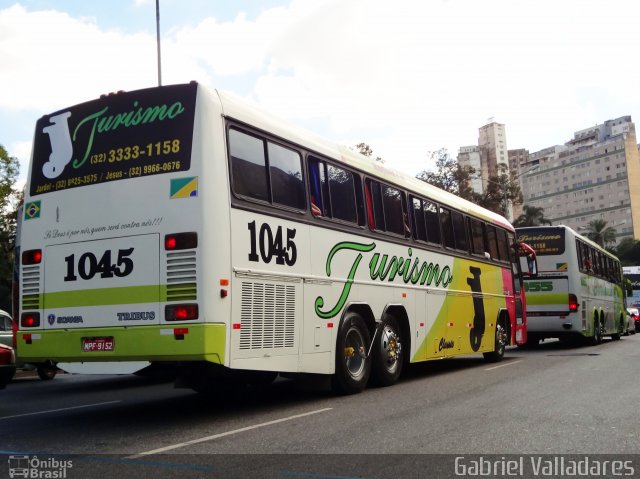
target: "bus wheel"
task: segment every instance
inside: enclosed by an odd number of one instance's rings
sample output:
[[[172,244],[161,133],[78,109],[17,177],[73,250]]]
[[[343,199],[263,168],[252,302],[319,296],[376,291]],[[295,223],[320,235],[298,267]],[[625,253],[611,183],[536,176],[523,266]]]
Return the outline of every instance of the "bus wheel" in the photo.
[[[593,335],[591,339],[590,340],[590,344],[594,346],[602,343],[601,329],[600,322],[598,318],[597,313],[594,317],[593,326]]]
[[[36,370],[38,377],[42,380],[51,380],[56,376],[57,372],[57,367],[52,364],[46,363],[37,367]]]
[[[402,340],[400,330],[396,319],[390,315],[383,318],[382,323],[374,336],[374,341],[372,359],[372,379],[376,385],[383,386],[389,386],[395,383],[401,374],[403,362],[402,351]]]
[[[494,351],[483,353],[485,359],[490,362],[497,362],[501,360],[504,356],[505,351],[507,342],[507,335],[503,320],[501,318],[496,326],[495,335],[495,340]]]
[[[621,336],[624,332],[624,326],[623,319],[621,316],[619,322],[618,332],[611,335],[612,340],[620,340],[621,338]]]
[[[336,363],[335,374],[332,379],[332,386],[335,393],[342,394],[353,394],[361,392],[366,387],[371,371],[371,359],[367,354],[370,341],[370,334],[363,319],[358,313],[348,313],[339,330],[336,347]]]

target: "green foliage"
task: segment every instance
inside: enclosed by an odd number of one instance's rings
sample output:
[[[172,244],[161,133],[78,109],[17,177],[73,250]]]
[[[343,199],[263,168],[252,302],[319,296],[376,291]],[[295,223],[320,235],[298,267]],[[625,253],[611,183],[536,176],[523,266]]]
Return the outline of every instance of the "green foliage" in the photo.
[[[587,227],[586,236],[593,241],[603,247],[606,247],[616,243],[616,229],[607,225],[607,221],[601,219],[597,219],[590,222]]]
[[[520,188],[516,180],[508,174],[507,167],[501,163],[498,167],[498,175],[489,177],[486,183],[486,188],[482,195],[478,195],[474,202],[487,209],[508,218],[509,205],[518,204],[522,203],[522,196]]]
[[[531,206],[525,205],[523,208],[523,213],[517,218],[515,220],[513,224],[516,227],[525,227],[545,225],[549,225],[553,224],[544,216],[544,209],[540,207]]]
[[[377,156],[374,159],[373,155],[373,151],[371,147],[367,144],[363,142],[356,144],[355,146],[356,150],[361,154],[365,156],[369,157],[379,162],[384,163],[384,161],[381,157]]]
[[[640,265],[640,241],[630,237],[624,237],[618,244],[616,248],[612,251],[620,260],[623,266],[635,266]]]
[[[13,271],[13,258],[16,234],[16,225],[17,209],[21,194],[14,186],[19,172],[19,163],[16,157],[10,157],[4,146],[0,145],[0,309],[11,312],[11,294]]]
[[[471,177],[476,171],[470,167],[463,167],[454,159],[450,157],[447,149],[443,148],[441,150],[428,152],[428,155],[431,162],[435,161],[436,171],[430,171],[424,170],[416,175],[418,179],[463,198],[472,201],[476,200],[476,196],[470,186]]]

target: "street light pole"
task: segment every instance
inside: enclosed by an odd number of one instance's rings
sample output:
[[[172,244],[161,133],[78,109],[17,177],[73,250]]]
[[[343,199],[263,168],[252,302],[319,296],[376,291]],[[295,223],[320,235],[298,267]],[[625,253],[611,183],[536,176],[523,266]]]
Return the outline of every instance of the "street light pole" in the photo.
[[[161,71],[161,57],[160,34],[160,17],[159,0],[156,0],[156,14],[157,46],[157,68],[158,82],[158,86],[162,86]]]

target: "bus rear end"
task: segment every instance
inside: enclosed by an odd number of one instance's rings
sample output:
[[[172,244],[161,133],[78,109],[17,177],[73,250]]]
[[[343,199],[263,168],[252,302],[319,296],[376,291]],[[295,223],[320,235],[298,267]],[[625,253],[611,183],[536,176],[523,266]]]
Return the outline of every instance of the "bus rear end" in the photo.
[[[529,343],[536,343],[541,339],[548,337],[563,338],[575,336],[581,332],[581,319],[578,313],[578,299],[575,291],[571,290],[570,274],[575,274],[575,260],[574,256],[575,250],[571,244],[567,244],[565,236],[566,231],[563,227],[517,228],[518,240],[527,242],[536,251],[539,270],[537,277],[524,277],[524,287],[526,295],[527,334]]]
[[[202,240],[202,165],[193,159],[208,147],[206,137],[194,131],[202,93],[194,83],[110,95],[42,117],[37,123],[31,165],[26,189],[21,238],[18,356],[27,361],[166,361],[208,359],[216,363],[224,360],[225,324],[205,324],[202,312],[201,260],[198,245]]]

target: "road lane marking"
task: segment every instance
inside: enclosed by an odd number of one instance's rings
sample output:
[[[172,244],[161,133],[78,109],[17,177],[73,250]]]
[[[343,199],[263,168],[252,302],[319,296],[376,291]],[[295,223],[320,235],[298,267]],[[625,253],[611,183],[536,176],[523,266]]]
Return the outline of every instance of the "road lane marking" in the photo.
[[[54,409],[29,413],[20,414],[9,416],[0,417],[0,420],[10,419],[29,416],[39,415],[57,412],[64,411],[86,408],[105,405],[118,403],[123,402],[120,400],[111,401],[91,404],[70,407],[64,408]]]
[[[221,433],[200,438],[144,452],[139,453],[131,456],[126,457],[126,459],[135,459],[150,455],[157,454],[191,445],[209,441],[228,436],[280,423],[329,411],[334,408],[325,408],[317,410],[278,419],[245,427]]]
[[[521,362],[524,360],[515,360],[517,361],[512,361],[507,363],[492,367],[488,368],[485,368],[485,371],[488,371],[504,367],[516,364]]]

